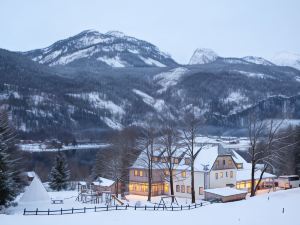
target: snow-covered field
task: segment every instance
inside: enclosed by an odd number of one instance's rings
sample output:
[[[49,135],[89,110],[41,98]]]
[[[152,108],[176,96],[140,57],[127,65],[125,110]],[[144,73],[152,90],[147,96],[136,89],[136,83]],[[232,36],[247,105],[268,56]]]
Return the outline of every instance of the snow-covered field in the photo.
[[[124,225],[141,224],[147,225],[160,224],[170,224],[174,225],[179,224],[212,224],[235,225],[245,225],[264,224],[281,225],[283,224],[296,225],[300,224],[299,212],[300,192],[300,188],[290,190],[280,191],[251,198],[242,201],[227,203],[218,203],[199,208],[193,210],[179,211],[174,212],[170,211],[149,211],[139,210],[115,211],[80,214],[57,216],[24,216],[19,214],[11,215],[0,215],[0,222],[4,225],[19,225],[17,224],[27,225],[44,224],[42,225],[65,224],[79,225],[86,224],[120,224]]]

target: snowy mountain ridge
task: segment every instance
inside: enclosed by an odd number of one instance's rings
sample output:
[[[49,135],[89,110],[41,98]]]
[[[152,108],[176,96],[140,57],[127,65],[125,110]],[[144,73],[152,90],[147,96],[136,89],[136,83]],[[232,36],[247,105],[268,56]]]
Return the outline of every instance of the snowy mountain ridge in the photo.
[[[214,61],[219,57],[213,50],[205,48],[199,48],[195,50],[189,62],[190,65],[199,64],[204,64],[209,63]]]
[[[300,70],[300,54],[284,51],[284,52],[277,53],[272,59],[272,63],[273,61],[276,65],[283,66],[289,66],[297,69]]]
[[[174,66],[178,64],[171,58],[171,56],[161,51],[155,46],[148,42],[132,37],[128,36],[121,32],[117,31],[110,31],[104,34],[94,30],[86,30],[72,37],[58,41],[48,47],[25,52],[23,54],[29,57],[33,60],[41,64],[52,66],[59,66],[66,65],[70,66],[109,67],[160,67]]]

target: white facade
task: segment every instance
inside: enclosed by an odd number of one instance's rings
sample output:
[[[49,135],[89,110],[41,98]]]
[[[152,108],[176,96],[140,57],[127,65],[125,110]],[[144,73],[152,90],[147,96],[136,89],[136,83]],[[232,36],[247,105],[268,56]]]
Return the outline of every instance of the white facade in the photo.
[[[174,188],[174,193],[176,197],[190,198],[191,196],[191,176],[190,171],[185,171],[183,170],[181,171],[178,170],[175,172],[176,174],[173,184]],[[195,170],[194,177],[194,183],[195,193],[196,199],[199,199],[204,193],[203,194],[204,186],[204,172],[196,171]],[[170,195],[170,191],[169,189],[169,193]]]

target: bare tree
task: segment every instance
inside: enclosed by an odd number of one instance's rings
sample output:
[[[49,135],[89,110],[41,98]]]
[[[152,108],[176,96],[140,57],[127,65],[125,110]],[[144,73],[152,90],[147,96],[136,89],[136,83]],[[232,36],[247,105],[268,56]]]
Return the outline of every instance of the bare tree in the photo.
[[[149,125],[144,129],[142,137],[138,140],[138,147],[141,151],[140,155],[138,159],[139,159],[138,163],[142,166],[147,168],[148,172],[148,197],[147,201],[151,201],[152,193],[152,188],[153,168],[155,152],[155,144],[157,132],[155,128],[153,126]]]
[[[174,201],[174,176],[173,172],[176,164],[174,158],[175,158],[179,148],[179,134],[173,123],[168,121],[162,130],[162,134],[160,140],[161,145],[162,148],[160,149],[161,153],[160,152],[162,162],[161,165],[163,169],[168,171],[168,181],[170,185],[170,190],[172,198],[172,204]]]
[[[197,142],[196,137],[197,139],[198,130],[200,125],[203,120],[203,118],[196,118],[194,110],[192,109],[191,111],[187,112],[184,119],[184,123],[183,134],[182,143],[186,150],[186,154],[189,158],[190,162],[191,178],[191,197],[192,203],[195,203],[195,171],[194,167],[195,161],[198,155],[202,149],[204,145]]]
[[[266,172],[268,168],[274,169],[275,166],[279,164],[284,163],[283,157],[287,150],[291,146],[295,143],[286,143],[285,140],[290,134],[283,135],[279,135],[279,132],[284,120],[277,122],[272,121],[274,120],[259,120],[255,115],[251,115],[250,120],[249,118],[248,132],[250,143],[250,145],[248,153],[250,157],[251,161],[251,197],[255,195],[258,188],[265,172]],[[257,183],[255,181],[255,174],[257,170],[260,170],[260,176]]]

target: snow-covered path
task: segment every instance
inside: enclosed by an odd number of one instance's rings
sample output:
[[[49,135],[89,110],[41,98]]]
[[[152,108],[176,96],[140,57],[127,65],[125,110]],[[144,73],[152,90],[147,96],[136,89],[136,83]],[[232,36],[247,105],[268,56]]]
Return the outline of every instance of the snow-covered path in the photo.
[[[174,225],[178,224],[182,225],[187,224],[214,224],[231,225],[244,224],[242,225],[264,224],[281,225],[283,224],[296,225],[300,224],[299,212],[300,192],[300,188],[291,190],[281,191],[259,196],[238,202],[213,204],[200,208],[194,210],[173,212],[169,211],[136,211],[132,210],[124,211],[116,211],[80,214],[57,216],[34,216],[12,215],[0,215],[0,225],[19,225],[17,224],[27,225],[44,224],[42,225],[65,224],[79,225],[88,224],[103,224],[107,225],[114,224],[130,225],[135,224],[151,225],[156,224],[170,224]],[[284,214],[282,212],[284,207]]]

